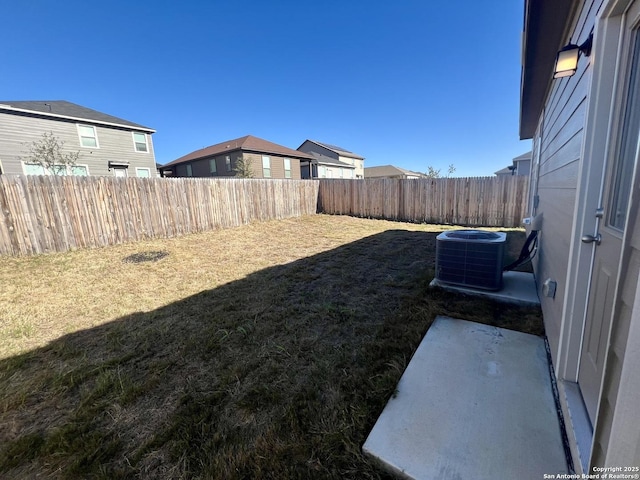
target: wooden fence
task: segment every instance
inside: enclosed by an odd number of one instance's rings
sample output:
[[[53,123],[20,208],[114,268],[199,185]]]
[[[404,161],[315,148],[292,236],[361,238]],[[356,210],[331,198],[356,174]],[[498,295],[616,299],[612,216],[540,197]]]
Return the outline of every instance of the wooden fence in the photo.
[[[255,221],[284,218],[317,213],[318,182],[298,180],[121,178],[110,177],[16,176],[0,175],[0,254],[14,255],[61,251],[78,248],[104,246],[129,241],[172,236],[224,227],[236,226]]]
[[[324,179],[320,180],[319,199],[319,212],[331,214],[338,214],[421,223],[450,224],[472,226],[519,227],[527,211],[528,186],[529,176],[497,176],[495,177],[423,179],[367,179],[360,181],[333,179]]]

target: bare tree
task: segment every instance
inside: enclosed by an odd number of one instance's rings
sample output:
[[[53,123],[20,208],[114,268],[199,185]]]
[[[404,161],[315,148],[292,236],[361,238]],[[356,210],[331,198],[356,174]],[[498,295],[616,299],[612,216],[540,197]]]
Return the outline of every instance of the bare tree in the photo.
[[[23,159],[28,163],[42,166],[44,170],[55,175],[66,175],[68,167],[75,166],[80,155],[80,151],[72,152],[63,152],[64,141],[59,139],[51,132],[45,132],[40,139],[32,142],[27,148],[27,156]]]
[[[254,174],[251,162],[249,159],[246,159],[242,156],[238,156],[235,163],[234,170],[237,177],[244,178],[253,178]]]
[[[432,166],[428,166],[426,170],[428,171],[423,174],[428,178],[441,178],[441,169],[436,169]],[[456,171],[456,167],[454,165],[454,164],[450,164],[447,170],[447,178],[452,176],[451,175]]]

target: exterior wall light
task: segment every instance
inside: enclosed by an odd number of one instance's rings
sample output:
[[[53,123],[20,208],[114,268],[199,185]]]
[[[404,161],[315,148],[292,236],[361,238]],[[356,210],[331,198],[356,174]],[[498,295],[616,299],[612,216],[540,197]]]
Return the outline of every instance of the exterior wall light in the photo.
[[[590,56],[592,44],[593,34],[590,34],[586,41],[582,45],[569,44],[562,48],[557,55],[553,78],[560,78],[574,75],[577,69],[577,66],[580,52],[586,57]]]

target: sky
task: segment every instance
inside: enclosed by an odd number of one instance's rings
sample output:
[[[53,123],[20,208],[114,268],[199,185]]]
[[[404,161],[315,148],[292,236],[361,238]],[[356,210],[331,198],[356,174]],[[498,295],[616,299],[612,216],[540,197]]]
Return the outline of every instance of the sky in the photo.
[[[520,47],[524,0],[459,0],[455,2],[420,0],[181,0],[93,0],[0,0],[2,23],[0,37],[0,100],[66,100],[155,129],[153,141],[157,163],[163,164],[204,147],[250,134],[295,149],[307,139],[336,145],[365,157],[365,167],[389,164],[424,173],[430,165],[444,174],[453,163],[456,176],[487,176],[511,164],[511,159],[531,149],[531,141],[519,141]]]

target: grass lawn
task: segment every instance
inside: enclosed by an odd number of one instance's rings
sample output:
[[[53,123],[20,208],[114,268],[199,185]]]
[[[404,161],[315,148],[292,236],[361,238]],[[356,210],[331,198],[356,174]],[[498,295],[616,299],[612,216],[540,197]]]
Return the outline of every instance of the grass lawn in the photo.
[[[375,479],[388,477],[361,454],[361,446],[394,389],[409,359],[436,315],[442,314],[542,335],[541,315],[538,309],[510,306],[427,288],[434,274],[435,237],[444,227],[335,216],[315,215],[175,238],[58,254],[0,260],[0,478],[296,478]],[[525,239],[522,231],[508,232],[508,257],[516,257]],[[152,251],[167,252],[163,259],[139,263],[123,261],[130,256]]]

